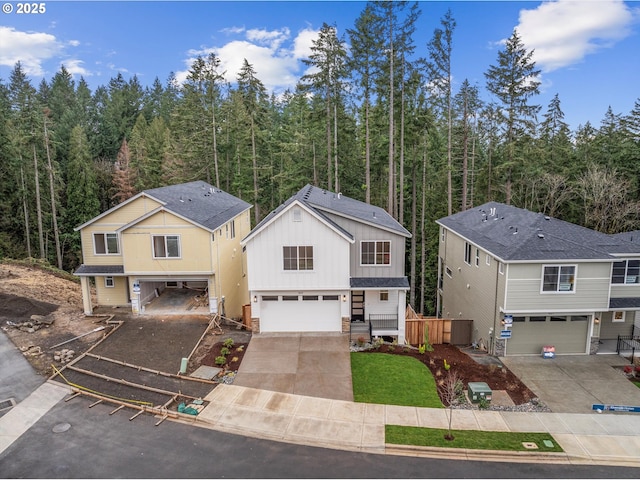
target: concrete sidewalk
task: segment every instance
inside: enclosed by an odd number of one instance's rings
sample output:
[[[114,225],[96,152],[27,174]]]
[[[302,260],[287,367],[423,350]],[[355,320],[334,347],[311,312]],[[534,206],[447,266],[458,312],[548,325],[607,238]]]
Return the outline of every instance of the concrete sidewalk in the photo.
[[[555,453],[476,451],[456,449],[436,449],[385,445],[385,424],[440,428],[448,428],[447,410],[357,403],[260,390],[232,385],[218,385],[205,400],[210,402],[194,421],[194,425],[205,426],[230,433],[291,443],[363,452],[414,455],[500,461],[614,465],[640,467],[640,415],[604,413],[580,414],[530,413],[471,410],[455,410],[453,414],[452,429],[524,432],[549,432],[566,452]]]

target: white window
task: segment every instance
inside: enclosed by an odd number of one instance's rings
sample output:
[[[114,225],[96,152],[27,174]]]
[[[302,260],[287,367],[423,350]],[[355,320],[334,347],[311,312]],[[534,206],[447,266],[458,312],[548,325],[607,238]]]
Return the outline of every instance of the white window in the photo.
[[[108,276],[110,277],[104,277],[105,285],[106,288],[114,288],[115,284],[114,283],[114,277]]]
[[[485,260],[486,265],[489,266],[491,265],[491,259],[490,255],[487,254]]]
[[[575,291],[575,281],[576,265],[547,265],[543,267],[542,292],[555,293],[570,293]]]
[[[153,249],[153,258],[180,258],[180,237],[177,235],[152,235]]]
[[[446,238],[446,231],[442,226],[441,229],[441,241],[444,242],[445,242]]]
[[[498,268],[499,274],[503,275],[504,273],[504,266],[502,262],[498,262]]]
[[[466,242],[465,241],[464,250],[464,261],[466,264],[471,265],[471,257],[472,247],[470,243]]]
[[[284,270],[313,270],[313,265],[314,261],[313,256],[313,246],[283,246],[283,266]]]
[[[389,300],[389,292],[386,290],[381,290],[379,295],[379,299],[381,302],[385,302]]]
[[[363,241],[361,244],[361,265],[390,265],[390,241]]]
[[[235,220],[232,220],[230,223],[231,236],[230,237],[231,239],[235,238],[236,234],[235,229]]]
[[[622,323],[625,322],[625,312],[623,311],[614,311],[612,315],[612,322]]]
[[[449,267],[445,267],[445,271],[447,276],[451,278],[452,278],[452,271]]]
[[[611,283],[614,284],[636,284],[640,283],[640,260],[625,260],[619,261],[613,263]]]
[[[475,253],[475,266],[478,267],[479,267],[480,259],[480,252],[478,248],[476,248]]]
[[[96,255],[108,255],[119,254],[118,233],[93,233],[94,243],[94,250]]]

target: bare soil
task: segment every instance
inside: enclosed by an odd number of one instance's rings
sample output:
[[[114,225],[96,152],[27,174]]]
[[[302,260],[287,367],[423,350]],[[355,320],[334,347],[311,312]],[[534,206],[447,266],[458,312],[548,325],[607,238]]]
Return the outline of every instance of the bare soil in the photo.
[[[79,283],[60,278],[38,268],[4,263],[0,265],[0,326],[38,372],[44,376],[50,376],[61,364],[55,361],[53,345],[90,333],[58,347],[74,349],[76,356],[88,350],[110,333],[116,326],[105,321],[112,316],[88,317],[83,314],[81,289]],[[114,336],[96,347],[92,353],[167,373],[177,373],[181,359],[191,355],[187,373],[191,373],[201,365],[222,367],[224,371],[236,371],[240,365],[252,333],[236,329],[236,325],[225,325],[210,329],[202,336],[208,325],[206,317],[186,321],[175,317],[148,319],[141,317],[132,318],[128,312],[112,308],[113,320],[122,319],[126,323],[113,332]],[[485,364],[481,355],[469,355],[457,347],[449,345],[434,345],[434,351],[421,354],[416,350],[399,346],[383,345],[376,351],[411,356],[424,363],[432,372],[438,384],[446,374],[444,359],[456,371],[466,385],[470,382],[485,382],[494,390],[506,390],[516,405],[526,403],[536,396],[512,372],[498,362]],[[32,332],[9,325],[29,321],[32,315],[40,315],[53,323]],[[225,340],[231,338],[234,342],[222,365],[216,364]],[[91,332],[99,326],[104,326],[103,331]],[[180,322],[180,328],[174,327]]]

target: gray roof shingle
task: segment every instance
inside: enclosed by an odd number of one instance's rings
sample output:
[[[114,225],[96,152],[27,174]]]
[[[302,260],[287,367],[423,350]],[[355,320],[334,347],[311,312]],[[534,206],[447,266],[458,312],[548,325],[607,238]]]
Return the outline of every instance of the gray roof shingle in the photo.
[[[214,230],[228,222],[240,213],[250,208],[250,204],[203,181],[195,181],[193,182],[145,190],[144,193],[164,203],[165,208],[210,230]]]
[[[640,254],[640,245],[629,242],[615,235],[605,234],[539,213],[496,202],[489,203],[439,219],[438,223],[462,236],[466,239],[506,261],[588,260],[613,259],[615,254]]]
[[[74,273],[74,275],[81,276],[105,275],[110,276],[124,275],[124,265],[86,265],[82,264]]]
[[[390,289],[400,288],[401,289],[409,289],[409,283],[407,277],[393,277],[389,278],[385,277],[354,277],[350,279],[350,284],[351,288],[367,288]]]

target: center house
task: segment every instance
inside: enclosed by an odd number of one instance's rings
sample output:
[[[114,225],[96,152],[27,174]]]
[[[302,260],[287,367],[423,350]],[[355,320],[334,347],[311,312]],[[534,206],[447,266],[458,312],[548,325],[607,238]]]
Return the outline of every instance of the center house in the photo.
[[[254,332],[327,332],[350,333],[352,322],[368,327],[363,331],[374,334],[397,337],[399,343],[404,343],[406,295],[409,285],[405,272],[405,241],[412,236],[406,229],[381,208],[312,186],[306,185],[261,221],[240,243],[246,248],[249,290],[251,301],[252,328]]]

